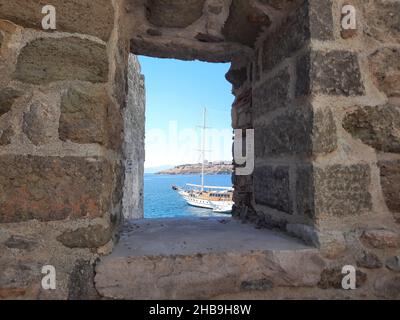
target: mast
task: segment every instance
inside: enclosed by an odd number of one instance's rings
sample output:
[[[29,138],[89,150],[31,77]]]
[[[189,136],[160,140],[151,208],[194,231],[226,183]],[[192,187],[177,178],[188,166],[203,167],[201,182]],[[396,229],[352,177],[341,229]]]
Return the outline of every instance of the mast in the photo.
[[[201,183],[201,191],[204,191],[204,170],[205,154],[205,150],[206,126],[206,108],[204,108],[203,115],[203,126],[202,147],[201,152],[202,164]]]

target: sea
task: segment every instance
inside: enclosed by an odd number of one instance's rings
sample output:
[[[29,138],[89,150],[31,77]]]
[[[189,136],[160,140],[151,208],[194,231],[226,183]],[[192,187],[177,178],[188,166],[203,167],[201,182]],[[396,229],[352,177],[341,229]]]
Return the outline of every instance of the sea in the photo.
[[[213,217],[230,216],[226,214],[218,214],[209,209],[198,208],[190,206],[171,188],[174,185],[184,188],[187,183],[197,184],[201,184],[201,175],[161,175],[150,173],[145,173],[144,178],[144,216],[149,219],[160,218],[185,217]],[[221,174],[219,175],[205,175],[205,185],[214,186],[221,186],[232,187],[231,174]]]

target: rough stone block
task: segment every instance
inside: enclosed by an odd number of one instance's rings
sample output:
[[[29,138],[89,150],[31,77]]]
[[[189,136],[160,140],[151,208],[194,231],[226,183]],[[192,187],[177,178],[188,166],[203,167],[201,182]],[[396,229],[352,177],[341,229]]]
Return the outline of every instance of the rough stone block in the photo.
[[[383,48],[376,51],[369,56],[369,61],[371,72],[374,77],[374,81],[377,87],[382,91],[389,97],[400,97],[400,49],[396,48]]]
[[[262,158],[266,158],[270,156],[295,155],[302,155],[309,156],[317,154],[326,154],[334,151],[337,147],[337,141],[336,126],[332,114],[329,110],[314,112],[308,108],[295,108],[295,110],[288,111],[278,116],[266,126],[255,126],[255,151],[256,157]]]
[[[380,297],[387,299],[398,299],[400,296],[400,276],[393,276],[388,275],[381,277],[377,277],[376,282],[375,280],[374,288],[377,296]]]
[[[367,246],[373,248],[383,249],[388,248],[398,248],[400,243],[400,238],[399,234],[393,231],[385,229],[371,229],[363,232],[360,238],[363,243]]]
[[[120,114],[109,98],[106,91],[102,88],[93,88],[75,87],[70,89],[61,97],[61,114],[59,124],[59,136],[62,141],[70,141],[83,144],[88,143],[97,143],[113,148],[117,148],[121,143],[122,122]]]
[[[18,90],[16,90],[12,88],[5,88],[0,90],[0,117],[7,113],[11,110],[12,106],[16,99],[20,97],[23,93]]]
[[[254,7],[252,5],[249,1],[233,0],[230,9],[230,14],[222,29],[222,33],[228,41],[240,43],[253,48],[257,39],[262,32],[264,28],[269,27],[271,23],[270,18],[265,13]]]
[[[202,16],[205,0],[188,0],[184,1],[178,0],[148,0],[146,7],[147,11],[146,12],[147,18],[153,25],[161,27],[172,28],[185,28],[192,24]]]
[[[287,68],[285,68],[272,78],[267,80],[259,86],[253,89],[253,110],[255,118],[278,109],[287,107],[289,100],[289,88],[290,76]]]
[[[374,38],[379,41],[384,42],[389,42],[400,43],[400,18],[399,14],[400,10],[400,3],[396,1],[376,0],[371,4],[365,4],[364,9],[365,20],[367,25],[366,28],[366,34]]]
[[[98,158],[56,157],[23,156],[3,155],[0,159],[0,222],[4,223],[13,222],[20,222],[35,219],[42,221],[62,220],[67,218],[98,217],[102,216],[109,210],[113,185],[113,174],[111,165],[105,160]]]
[[[383,265],[378,256],[373,253],[369,252],[363,252],[363,253],[357,260],[357,266],[361,267],[362,268],[373,269],[377,269],[382,267]]]
[[[384,105],[386,106],[368,107],[359,107],[355,110],[346,114],[343,121],[343,126],[354,138],[358,138],[364,143],[380,151],[395,153],[400,153],[400,108],[392,105]]]
[[[310,0],[304,2],[300,9],[295,11],[295,14],[291,16],[286,24],[274,36],[267,38],[263,46],[263,54],[262,58],[263,64],[263,71],[271,69],[284,59],[291,56],[306,45],[308,41],[312,39],[321,40],[329,40],[333,39],[332,0]]]
[[[312,165],[303,166],[298,168],[298,176],[296,192],[298,214],[321,217],[321,215],[342,216],[357,215],[369,210],[372,208],[371,195],[369,192],[369,186],[371,178],[370,169],[368,165],[359,164],[350,166],[340,165],[334,165],[323,168],[319,168]]]
[[[78,80],[87,81],[95,83],[108,81],[108,62],[106,46],[92,41],[73,37],[61,38],[63,39],[44,38],[40,38],[29,43],[22,49],[18,57],[14,78],[23,82],[35,84],[47,84],[54,81],[71,80]]]
[[[111,240],[112,232],[110,227],[106,227],[99,225],[91,225],[91,226],[79,228],[75,230],[66,231],[57,238],[64,246],[71,248],[95,248],[100,247],[106,244]]]
[[[275,167],[269,166],[264,166],[255,168],[254,175],[254,190],[255,200],[257,204],[265,205],[267,206],[284,212],[290,214],[292,213],[292,202],[290,190],[289,171],[289,166],[279,166]]]
[[[52,0],[51,2],[44,0],[16,0],[10,1],[4,0],[0,0],[0,18],[9,20],[21,26],[28,28],[42,29],[41,23],[43,18],[42,9],[45,5],[50,4],[56,8],[56,22],[57,31],[76,33],[89,34],[100,38],[107,42],[113,28],[114,22],[114,11],[112,1],[108,0],[98,0],[94,1],[90,0]]]
[[[326,269],[322,271],[320,283],[319,281],[318,286],[318,287],[322,289],[343,289],[342,286],[342,280],[343,278],[342,269],[338,267],[335,268],[327,269]],[[367,274],[357,269],[356,274],[356,287],[359,288],[363,286],[366,283],[367,279]]]
[[[52,108],[45,103],[33,102],[29,107],[28,111],[25,112],[23,116],[23,124],[22,129],[25,134],[31,142],[35,145],[39,145],[49,143],[52,137],[49,128],[51,123],[56,123],[56,116],[54,112],[52,112]]]
[[[320,51],[312,51],[299,58],[297,64],[297,73],[296,96],[305,96],[315,94],[353,96],[363,95],[366,92],[363,84],[357,55],[351,52],[334,50],[326,52]]]
[[[378,164],[380,171],[381,184],[384,197],[387,205],[390,210],[394,212],[400,212],[400,160],[396,161],[379,161]]]
[[[15,133],[13,128],[11,124],[4,129],[0,129],[0,146],[5,146],[11,144],[11,140]]]

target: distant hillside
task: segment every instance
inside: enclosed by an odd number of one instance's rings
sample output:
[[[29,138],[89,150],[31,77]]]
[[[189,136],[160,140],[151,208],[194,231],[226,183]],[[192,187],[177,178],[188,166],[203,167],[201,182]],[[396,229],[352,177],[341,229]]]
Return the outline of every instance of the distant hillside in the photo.
[[[166,165],[162,166],[146,168],[144,169],[144,173],[157,173],[164,170],[170,169],[174,167],[173,165]]]
[[[201,164],[186,164],[184,165],[180,165],[170,169],[160,171],[156,174],[169,175],[179,175],[196,174],[200,174],[202,170]],[[231,174],[233,169],[232,165],[225,162],[221,163],[214,163],[205,165],[205,171],[204,169],[205,174]]]

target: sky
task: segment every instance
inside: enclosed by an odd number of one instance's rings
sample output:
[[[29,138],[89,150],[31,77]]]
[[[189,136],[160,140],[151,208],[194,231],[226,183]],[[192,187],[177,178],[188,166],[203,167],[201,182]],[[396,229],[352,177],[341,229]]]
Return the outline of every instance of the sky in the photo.
[[[232,142],[231,109],[234,97],[231,93],[231,84],[225,80],[225,76],[231,65],[227,63],[208,63],[196,61],[184,61],[169,59],[152,58],[140,56],[139,59],[145,79],[146,93],[146,155],[145,168],[150,168],[200,162],[201,158],[199,150],[202,144],[202,131],[198,126],[202,125],[203,117],[203,109],[207,107],[207,114],[206,118],[207,126],[205,143],[207,151],[205,157],[207,161],[232,160]]]

